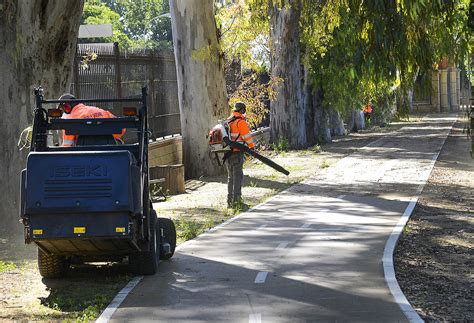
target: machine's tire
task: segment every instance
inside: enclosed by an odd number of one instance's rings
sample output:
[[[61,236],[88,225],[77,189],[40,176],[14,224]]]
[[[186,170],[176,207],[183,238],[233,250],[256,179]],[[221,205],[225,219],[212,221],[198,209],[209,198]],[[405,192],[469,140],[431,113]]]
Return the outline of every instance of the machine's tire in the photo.
[[[160,259],[165,260],[169,260],[174,254],[176,246],[176,231],[174,223],[171,219],[165,218],[158,218],[158,222],[159,226],[162,230],[162,235],[161,239],[162,243],[169,243],[171,248],[170,249],[171,252],[169,254],[165,254],[162,248],[160,248]]]
[[[157,269],[159,258],[158,254],[160,249],[160,231],[157,219],[155,212],[151,212],[150,223],[150,231],[151,235],[150,244],[150,249],[147,251],[138,252],[130,255],[129,260],[132,272],[139,275],[151,275],[155,274]]]
[[[38,248],[38,266],[40,274],[44,278],[58,278],[64,276],[69,266],[65,257],[55,255],[51,254],[47,254],[47,253]]]

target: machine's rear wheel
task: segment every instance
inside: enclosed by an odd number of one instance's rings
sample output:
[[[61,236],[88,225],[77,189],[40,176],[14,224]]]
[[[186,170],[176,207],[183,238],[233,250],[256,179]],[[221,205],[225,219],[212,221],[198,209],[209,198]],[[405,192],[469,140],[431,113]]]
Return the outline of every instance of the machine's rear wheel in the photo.
[[[160,259],[169,260],[174,254],[176,246],[176,231],[174,223],[171,219],[165,218],[158,218],[159,227],[161,228],[161,235],[162,246],[160,249]]]
[[[68,264],[66,258],[61,256],[57,256],[52,254],[48,254],[44,252],[38,248],[38,265],[39,271],[42,277],[47,278],[58,278],[64,275],[68,268]]]
[[[129,255],[129,262],[132,270],[135,274],[142,275],[152,275],[156,273],[159,258],[158,254],[160,249],[160,231],[159,226],[155,212],[151,212],[150,223],[150,228],[151,238],[149,242],[150,243],[150,247],[148,251],[140,252]]]

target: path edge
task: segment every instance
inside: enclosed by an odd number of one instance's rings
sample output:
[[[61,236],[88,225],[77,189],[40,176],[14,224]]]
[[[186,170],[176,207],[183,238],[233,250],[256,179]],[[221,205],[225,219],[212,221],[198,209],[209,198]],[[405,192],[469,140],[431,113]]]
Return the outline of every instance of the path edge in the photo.
[[[383,260],[384,276],[391,292],[401,309],[410,322],[414,322],[419,323],[424,322],[412,307],[401,290],[396,279],[393,263],[393,253],[401,233],[409,218],[416,204],[418,196],[406,218],[405,214],[410,207],[410,203],[399,222],[392,232],[384,248]],[[281,195],[286,194],[292,189],[309,181],[309,179],[299,182],[279,192],[273,196],[249,209],[230,218],[224,222],[192,239],[186,241],[176,247],[175,251],[182,249],[188,245],[193,243],[244,216],[250,213],[257,211],[267,203],[277,198]],[[96,320],[96,322],[101,323],[108,322],[129,293],[134,289],[143,278],[143,276],[137,276],[132,279],[115,297],[112,301]],[[458,120],[458,115],[451,125],[450,130],[443,141],[440,149],[432,160],[432,164],[430,174],[439,155],[444,146],[446,140],[449,135],[454,124]],[[389,134],[386,134],[381,137],[360,148],[368,147],[376,143],[385,138]],[[390,250],[388,250],[389,244],[392,239],[394,240]],[[399,301],[395,293],[401,296]],[[342,199],[344,195],[337,197]],[[411,315],[413,315],[413,319],[410,319]],[[398,234],[394,233],[399,230]],[[401,224],[404,219],[403,226]],[[343,159],[351,154],[340,159]]]
[[[128,282],[126,286],[121,289],[112,301],[96,320],[96,323],[103,323],[108,322],[121,304],[125,299],[130,292],[134,289],[143,278],[143,276],[137,276]]]
[[[431,161],[431,169],[424,184],[420,185],[418,192],[418,196],[411,199],[402,216],[392,232],[385,246],[383,256],[383,263],[384,277],[392,295],[409,322],[414,323],[421,323],[425,321],[420,317],[416,311],[411,305],[401,289],[396,278],[393,258],[394,252],[402,232],[411,216],[415,208],[423,189],[430,177],[436,162],[444,146],[447,139],[451,133],[453,127],[459,118],[459,114],[451,124],[449,131],[443,140],[439,150],[433,157]]]
[[[396,278],[393,257],[396,246],[401,234],[411,215],[418,201],[418,197],[411,199],[401,218],[393,230],[385,246],[383,256],[383,265],[384,277],[392,295],[409,322],[416,323],[420,323],[424,322],[408,301],[400,287]]]

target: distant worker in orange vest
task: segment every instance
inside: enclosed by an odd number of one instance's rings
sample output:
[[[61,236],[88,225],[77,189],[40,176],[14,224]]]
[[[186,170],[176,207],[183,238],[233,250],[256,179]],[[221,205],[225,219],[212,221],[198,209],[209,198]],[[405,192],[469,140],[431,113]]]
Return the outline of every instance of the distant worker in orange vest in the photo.
[[[63,114],[62,118],[67,119],[78,119],[101,118],[116,118],[111,112],[92,106],[87,106],[82,103],[59,103],[58,108],[62,110],[64,114]],[[63,146],[68,147],[75,146],[77,141],[78,135],[66,135],[65,131],[63,131]],[[72,100],[77,99],[71,94],[66,93],[61,96],[58,100]],[[114,139],[120,139],[123,135],[125,131],[120,134],[113,134]]]
[[[241,191],[243,179],[243,173],[244,153],[237,148],[233,148],[231,153],[226,157],[226,166],[228,174],[228,187],[227,204],[229,208],[239,207],[239,208],[243,206],[241,194]],[[247,145],[250,149],[254,149],[255,143],[245,116],[246,110],[246,105],[242,102],[236,102],[231,115],[227,120],[230,128],[230,139],[239,143]]]
[[[365,122],[369,122],[367,121],[370,120],[373,109],[372,110],[372,106],[373,105],[369,104],[365,106],[364,106],[363,110]]]

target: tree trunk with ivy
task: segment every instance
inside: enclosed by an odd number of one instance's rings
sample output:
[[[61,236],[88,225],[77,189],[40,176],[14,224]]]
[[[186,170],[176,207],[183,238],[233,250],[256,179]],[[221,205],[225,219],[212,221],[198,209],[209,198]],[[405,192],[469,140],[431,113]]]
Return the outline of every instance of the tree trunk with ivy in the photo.
[[[14,0],[6,0],[0,3],[0,69],[2,76],[0,80],[0,108],[2,112],[0,120],[0,136],[1,140],[0,165],[0,186],[3,192],[0,201],[1,230],[10,235],[21,233],[21,227],[18,221],[19,207],[20,175],[21,169],[25,167],[26,151],[20,152],[17,146],[20,134],[32,122],[34,101],[33,88],[42,84],[46,97],[57,97],[69,89],[72,64],[75,52],[79,24],[83,6],[83,0],[54,1],[42,0],[18,1]]]
[[[289,4],[289,1],[283,1],[279,7],[271,3],[269,8],[270,14],[270,34],[272,45],[272,75],[281,78],[282,80],[276,89],[277,94],[275,99],[271,104],[270,112],[271,126],[270,135],[272,143],[278,143],[281,139],[287,142],[289,148],[303,148],[307,146],[305,119],[305,104],[302,80],[302,73],[300,57],[300,46],[299,42],[300,36],[299,20],[301,12],[301,1],[297,0]]]
[[[225,84],[224,61],[217,34],[217,29],[214,14],[214,1],[210,0],[199,1],[177,0],[170,0],[170,11],[172,19],[172,27],[178,86],[178,94],[180,110],[183,142],[183,155],[186,178],[196,178],[202,175],[213,175],[223,172],[222,168],[215,165],[210,157],[206,136],[209,130],[220,119],[224,119],[229,111]]]

